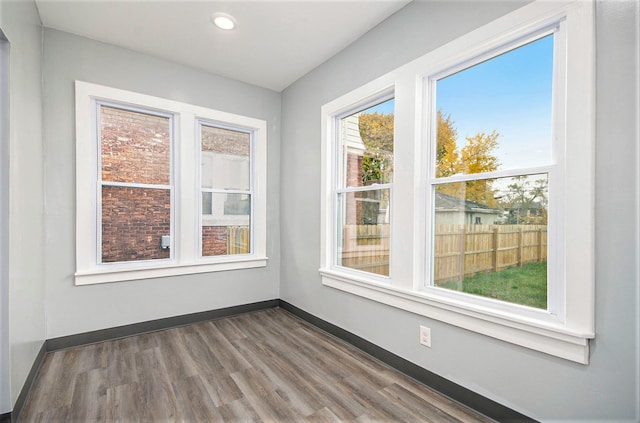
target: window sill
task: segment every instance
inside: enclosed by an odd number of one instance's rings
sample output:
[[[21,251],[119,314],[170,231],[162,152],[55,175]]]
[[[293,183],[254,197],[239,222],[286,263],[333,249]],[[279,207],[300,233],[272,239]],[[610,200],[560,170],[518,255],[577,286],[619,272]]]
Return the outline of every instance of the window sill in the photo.
[[[239,258],[225,258],[224,261],[208,262],[200,262],[184,264],[177,264],[173,262],[164,264],[158,264],[153,266],[137,267],[126,266],[121,264],[112,266],[111,265],[98,267],[87,271],[77,271],[75,274],[75,285],[85,285],[125,281],[194,274],[262,267],[267,265],[267,257],[248,256]]]
[[[545,322],[501,311],[481,307],[465,302],[391,286],[331,269],[320,269],[323,285],[337,289],[424,316],[501,340],[582,364],[589,364],[589,339],[594,338],[594,334],[573,330],[562,324]]]

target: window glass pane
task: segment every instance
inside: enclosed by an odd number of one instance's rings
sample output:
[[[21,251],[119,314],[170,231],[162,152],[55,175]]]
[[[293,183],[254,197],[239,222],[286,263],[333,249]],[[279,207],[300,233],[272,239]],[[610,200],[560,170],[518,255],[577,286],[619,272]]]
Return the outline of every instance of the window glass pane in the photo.
[[[499,170],[531,167],[551,164],[553,63],[554,35],[550,35],[436,81],[437,138],[436,157],[436,177],[489,172]]]
[[[212,213],[212,193],[210,192],[203,192],[202,195],[202,214],[205,215],[211,215]]]
[[[202,125],[201,130],[201,147],[202,151],[201,162],[201,187],[206,188],[237,190],[250,190],[250,145],[251,135],[245,132]]]
[[[250,230],[251,196],[247,194],[203,193],[202,215],[202,256],[210,256],[244,254],[250,253]]]
[[[434,286],[543,309],[547,309],[547,226],[548,204],[548,174],[538,174],[507,178],[491,179],[436,185],[434,195],[434,226],[432,242],[432,257]]]
[[[390,189],[380,189],[338,194],[338,238],[337,265],[362,271],[388,276],[389,270],[390,240],[389,236],[390,208]]]
[[[102,180],[106,182],[117,182],[165,185],[170,185],[170,159],[171,129],[170,118],[100,105],[100,116]]]
[[[341,143],[343,151],[344,186],[351,187],[367,186],[375,184],[391,183],[393,178],[394,124],[394,100],[392,99],[341,119]]]
[[[112,262],[166,259],[170,257],[170,250],[161,248],[162,236],[170,236],[171,213],[170,204],[170,189],[160,189],[137,188],[114,186],[102,186],[102,247],[101,254],[103,263]]]

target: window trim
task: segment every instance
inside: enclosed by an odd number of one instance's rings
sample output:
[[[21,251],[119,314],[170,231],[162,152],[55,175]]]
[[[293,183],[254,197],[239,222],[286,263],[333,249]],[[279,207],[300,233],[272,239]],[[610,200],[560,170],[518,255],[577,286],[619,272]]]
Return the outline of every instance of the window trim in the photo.
[[[244,257],[251,254],[255,249],[254,239],[252,229],[254,226],[255,172],[254,164],[255,160],[255,129],[242,127],[237,125],[232,126],[227,123],[213,121],[200,118],[196,119],[197,157],[196,166],[197,172],[198,194],[197,198],[198,202],[197,210],[202,211],[202,194],[205,190],[213,195],[218,194],[242,194],[247,195],[251,198],[250,205],[249,225],[250,235],[249,243],[250,253],[240,255]],[[229,130],[245,133],[249,135],[249,161],[250,165],[249,186],[248,190],[232,190],[216,188],[202,188],[202,158],[203,156],[201,148],[202,140],[202,127],[204,126]],[[197,253],[198,260],[208,260],[215,257],[238,257],[239,255],[210,256],[204,256],[202,253],[202,239],[203,215],[200,211],[198,214],[198,240]]]
[[[338,289],[511,343],[583,364],[589,363],[589,340],[595,337],[594,312],[594,154],[595,136],[594,123],[595,109],[594,12],[592,2],[572,1],[558,3],[536,1],[467,34],[327,104],[322,107],[322,241],[320,274],[324,285]],[[557,232],[563,234],[563,239],[555,241],[563,246],[558,252],[565,265],[563,278],[564,308],[557,318],[542,318],[547,312],[486,299],[468,301],[468,293],[441,293],[434,289],[423,289],[428,270],[424,263],[429,250],[427,231],[430,214],[426,194],[430,186],[427,166],[422,164],[429,155],[425,119],[428,104],[424,96],[427,90],[429,76],[516,43],[518,39],[535,34],[561,22],[566,28],[566,54],[555,58],[566,72],[566,78],[553,88],[566,95],[559,99],[565,103],[564,118],[557,129],[565,132],[566,146],[553,163],[562,163],[556,176],[564,186],[564,206],[557,211],[562,217]],[[343,271],[331,264],[331,216],[333,208],[331,193],[335,143],[332,137],[332,121],[334,117],[382,91],[389,86],[395,86],[396,109],[395,138],[396,167],[409,174],[401,183],[399,174],[394,174],[394,194],[408,205],[396,211],[403,214],[401,219],[391,220],[397,241],[402,236],[403,254],[394,254],[392,245],[391,256],[403,260],[387,283],[366,275]]]
[[[352,272],[356,275],[363,274],[381,281],[386,281],[390,279],[393,271],[393,257],[390,253],[389,260],[389,275],[374,274],[343,266],[338,264],[338,254],[339,250],[337,232],[338,234],[338,216],[341,212],[338,206],[338,197],[342,194],[389,189],[389,208],[390,218],[393,219],[393,209],[394,181],[368,186],[359,186],[353,187],[349,186],[346,177],[347,159],[344,155],[344,147],[341,142],[335,142],[335,168],[337,171],[333,180],[332,197],[332,208],[334,215],[332,222],[333,226],[331,238],[332,248],[334,248],[331,259],[331,265],[341,269],[346,272]],[[361,112],[369,108],[387,101],[394,99],[395,95],[393,87],[388,87],[380,91],[353,105],[339,114],[333,117],[332,128],[333,133],[336,140],[341,139],[342,120],[350,115]],[[390,228],[390,252],[393,242],[393,233]]]
[[[91,104],[95,104],[95,111],[96,117],[93,130],[96,135],[96,154],[97,158],[96,179],[96,228],[101,228],[102,220],[102,192],[105,186],[129,188],[137,188],[160,189],[168,190],[170,195],[170,234],[175,231],[175,144],[176,134],[174,120],[176,115],[140,107],[133,107],[97,99]],[[169,167],[169,179],[168,184],[159,184],[112,182],[102,180],[102,147],[101,143],[102,133],[100,122],[101,118],[100,106],[105,106],[110,108],[155,116],[169,119],[169,129],[170,139],[169,154],[170,158]],[[171,257],[160,259],[153,259],[130,261],[104,262],[102,258],[102,231],[96,230],[96,259],[98,265],[111,266],[128,266],[137,267],[147,263],[151,266],[155,264],[170,263],[174,260],[174,237],[171,237],[169,251]]]
[[[75,284],[82,285],[221,271],[262,267],[267,266],[266,245],[266,121],[175,101],[80,81],[75,81],[76,116],[76,261]],[[96,105],[99,101],[125,107],[152,111],[162,114],[173,115],[173,182],[174,228],[171,239],[173,250],[170,259],[98,264],[98,227],[96,217],[99,211],[97,193],[99,159],[98,154]],[[199,258],[198,254],[199,184],[195,167],[198,157],[196,126],[198,120],[251,130],[254,134],[254,183],[253,222],[252,235],[254,248],[251,254]]]

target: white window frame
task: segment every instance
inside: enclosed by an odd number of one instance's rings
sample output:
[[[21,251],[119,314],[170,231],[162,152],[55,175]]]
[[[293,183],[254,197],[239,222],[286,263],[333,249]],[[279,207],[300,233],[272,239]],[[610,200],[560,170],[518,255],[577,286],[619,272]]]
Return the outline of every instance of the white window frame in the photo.
[[[76,109],[76,261],[75,284],[82,285],[251,268],[266,266],[266,121],[184,103],[80,81],[75,82]],[[97,216],[101,212],[99,192],[99,149],[98,126],[96,109],[100,103],[107,103],[112,106],[173,116],[173,131],[172,180],[175,186],[172,192],[172,216],[171,253],[170,259],[109,263],[99,263],[99,242],[101,230]],[[251,234],[253,246],[250,254],[204,257],[199,255],[200,185],[198,167],[200,151],[199,138],[196,133],[198,121],[217,122],[221,125],[252,132],[254,140],[252,170],[254,182],[252,203],[253,211]]]
[[[342,127],[342,119],[356,113],[361,112],[369,108],[387,101],[394,99],[393,87],[384,89],[380,92],[366,98],[351,107],[347,110],[343,110],[339,115],[335,115],[332,124],[332,130],[336,138],[335,147],[336,169],[336,176],[333,181],[332,204],[335,211],[335,217],[332,219],[333,227],[332,233],[337,235],[339,231],[338,224],[338,216],[341,212],[338,206],[338,196],[357,192],[389,190],[389,198],[390,218],[393,219],[393,180],[387,183],[364,186],[349,187],[346,179],[347,159],[345,156],[345,147],[342,143],[340,135]],[[389,261],[389,276],[380,275],[343,266],[337,264],[337,260],[339,251],[337,236],[332,236],[333,247],[332,265],[341,269],[341,271],[376,279],[382,282],[388,280],[393,271],[393,258],[390,254]],[[390,230],[390,244],[393,244],[393,231]]]
[[[203,210],[202,203],[202,193],[207,192],[213,195],[218,194],[240,194],[249,195],[250,201],[250,208],[248,222],[250,230],[249,246],[250,250],[249,254],[254,251],[254,243],[253,234],[251,231],[254,226],[254,190],[255,182],[253,165],[255,158],[255,131],[251,129],[234,126],[228,124],[206,120],[200,119],[196,121],[197,127],[198,155],[197,165],[198,173],[197,177],[199,194],[198,199],[198,210]],[[201,175],[203,151],[201,150],[202,136],[201,127],[205,126],[245,133],[250,136],[249,144],[250,146],[249,160],[250,166],[249,189],[245,190],[210,188],[203,188]],[[205,259],[218,256],[202,256],[202,230],[204,218],[202,213],[199,213],[198,246],[198,258]],[[225,257],[237,257],[237,255],[228,255]]]
[[[96,228],[101,228],[102,222],[102,190],[105,186],[129,188],[155,189],[168,190],[170,194],[170,235],[175,231],[175,189],[174,176],[175,161],[174,156],[175,134],[174,115],[156,111],[148,108],[133,107],[120,103],[116,103],[95,99],[95,126],[97,154],[97,166],[96,170],[97,186]],[[167,118],[169,122],[169,169],[169,184],[152,184],[129,182],[121,182],[103,181],[102,176],[102,143],[97,140],[102,140],[101,119],[101,106],[130,112],[146,114],[156,117]],[[102,245],[102,230],[96,230],[96,243],[97,263],[106,267],[123,266],[135,266],[159,264],[172,261],[174,253],[174,242],[172,236],[169,248],[170,258],[112,262],[103,262],[101,253]]]
[[[589,363],[589,340],[595,337],[594,312],[594,198],[595,104],[594,17],[593,2],[575,1],[558,2],[536,1],[463,36],[327,104],[322,107],[322,225],[321,272],[322,284],[508,342],[583,364]],[[430,95],[430,80],[447,70],[468,68],[471,61],[505,48],[512,49],[517,42],[555,26],[562,27],[556,34],[554,65],[566,77],[554,79],[554,119],[553,164],[547,167],[553,174],[549,194],[555,215],[550,217],[549,254],[557,257],[549,273],[550,311],[506,303],[430,286],[430,203],[432,175],[430,141],[432,124],[431,118],[433,104]],[[395,239],[390,252],[395,261],[391,276],[386,280],[346,271],[333,263],[335,205],[332,198],[336,170],[335,127],[336,117],[389,88],[395,88],[395,169],[391,228]],[[477,178],[477,174],[448,177],[447,182]],[[491,173],[492,177],[512,176],[513,171]]]

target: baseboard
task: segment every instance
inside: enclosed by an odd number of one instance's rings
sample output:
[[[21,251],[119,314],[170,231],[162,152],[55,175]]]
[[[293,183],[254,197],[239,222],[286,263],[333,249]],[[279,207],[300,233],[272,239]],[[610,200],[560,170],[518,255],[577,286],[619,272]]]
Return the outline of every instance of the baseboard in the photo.
[[[47,352],[55,351],[70,348],[147,333],[221,318],[275,307],[279,305],[279,299],[270,300],[219,309],[159,319],[121,326],[55,338],[51,339],[47,341]]]
[[[537,421],[485,397],[446,379],[384,349],[356,335],[311,314],[280,299],[279,306],[296,316],[354,346],[375,358],[452,399],[473,409],[499,422],[518,423],[523,422],[535,422]]]
[[[36,357],[29,373],[22,388],[11,413],[8,413],[11,418],[7,421],[17,422],[28,397],[39,370],[42,365],[47,352],[47,341],[44,341]],[[6,421],[0,418],[0,422],[4,423]]]

